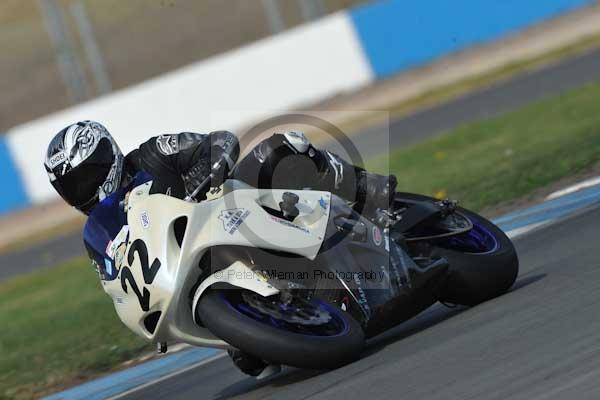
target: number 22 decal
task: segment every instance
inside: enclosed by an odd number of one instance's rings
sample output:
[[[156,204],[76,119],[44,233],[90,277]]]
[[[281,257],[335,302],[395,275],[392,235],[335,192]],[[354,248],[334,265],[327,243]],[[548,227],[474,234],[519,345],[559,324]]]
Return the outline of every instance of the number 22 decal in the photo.
[[[137,239],[131,244],[128,254],[128,263],[130,267],[135,259],[135,255],[137,252],[140,262],[143,276],[145,284],[150,285],[154,280],[161,266],[161,262],[157,259],[153,260],[152,265],[149,265],[148,254],[148,250],[146,244],[141,239]],[[128,282],[137,297],[143,311],[149,311],[150,297],[150,291],[144,286],[142,293],[140,290],[129,267],[125,266],[121,272],[121,285],[124,292],[128,294]]]

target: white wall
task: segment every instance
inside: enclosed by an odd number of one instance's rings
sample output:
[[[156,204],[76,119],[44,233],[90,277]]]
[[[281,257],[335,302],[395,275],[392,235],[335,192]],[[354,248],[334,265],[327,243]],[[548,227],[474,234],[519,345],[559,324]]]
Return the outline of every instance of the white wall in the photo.
[[[322,99],[342,91],[356,89],[373,81],[373,74],[359,42],[348,14],[341,12],[318,21],[222,55],[200,62],[132,87],[12,129],[8,134],[8,143],[32,203],[41,203],[57,197],[47,179],[42,163],[43,155],[52,136],[65,126],[77,120],[90,119],[104,123],[119,141],[124,152],[130,151],[145,139],[158,134],[185,130],[203,132],[218,129],[234,130],[266,116],[262,110],[285,110]],[[160,58],[160,48],[155,55]]]

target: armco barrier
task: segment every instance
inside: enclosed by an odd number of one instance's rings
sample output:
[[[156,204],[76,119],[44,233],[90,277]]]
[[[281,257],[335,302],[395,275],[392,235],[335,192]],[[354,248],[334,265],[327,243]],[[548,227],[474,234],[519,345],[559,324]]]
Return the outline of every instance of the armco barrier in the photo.
[[[56,198],[53,188],[49,185],[42,163],[42,156],[51,137],[64,126],[77,120],[86,119],[101,121],[116,137],[125,153],[153,135],[188,130],[204,132],[216,129],[234,130],[268,116],[268,112],[290,109],[315,102],[334,93],[353,90],[374,80],[369,65],[364,57],[348,13],[337,13],[312,24],[302,26],[244,47],[183,68],[132,87],[54,114],[11,130],[8,135],[8,142],[23,178],[23,184],[33,203],[38,204]]]
[[[53,134],[68,124],[81,119],[91,119],[103,122],[116,136],[124,151],[128,151],[152,135],[187,130],[205,132],[214,129],[235,130],[265,117],[267,112],[288,110],[312,103],[340,92],[356,90],[376,80],[428,62],[478,43],[488,42],[573,9],[596,1],[592,0],[388,0],[368,4],[349,11],[333,14],[318,21],[191,65],[131,87],[12,129],[0,143],[0,184],[7,195],[0,199],[0,214],[30,204],[41,204],[57,197],[48,182],[42,163],[45,148]]]
[[[389,0],[374,3],[353,9],[350,13],[368,59],[377,78],[384,78],[409,68],[427,63],[453,52],[481,43],[488,42],[582,6],[596,2],[592,0],[421,0],[417,1]]]
[[[430,62],[443,56],[477,44],[493,40],[585,5],[592,3],[596,0],[421,0],[417,1],[395,0],[388,0],[356,8],[350,12],[357,31],[376,78],[384,78],[409,68]]]
[[[4,139],[0,136],[0,182],[2,185],[2,190],[0,190],[0,214],[20,208],[25,207],[29,205],[29,200],[21,181],[20,174],[14,162],[10,151]]]

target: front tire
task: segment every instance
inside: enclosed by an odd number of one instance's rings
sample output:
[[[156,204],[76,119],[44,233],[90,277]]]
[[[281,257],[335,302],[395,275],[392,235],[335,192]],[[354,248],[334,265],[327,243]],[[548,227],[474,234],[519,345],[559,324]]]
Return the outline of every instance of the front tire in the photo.
[[[326,303],[320,302],[319,307],[325,307],[344,327],[334,334],[316,335],[285,330],[285,323],[278,324],[278,322],[256,310],[247,311],[248,307],[240,308],[240,289],[231,289],[210,289],[201,297],[196,310],[199,320],[214,334],[240,350],[271,363],[311,369],[333,369],[356,360],[364,347],[365,340],[363,330],[353,317],[338,308]]]
[[[450,239],[430,242],[434,248],[431,255],[444,257],[450,264],[447,280],[438,292],[439,301],[448,303],[472,306],[504,294],[512,287],[518,275],[519,267],[518,257],[514,245],[502,230],[482,216],[463,208],[459,208],[460,212],[467,216],[475,226],[476,234],[480,236],[487,235],[496,242],[483,249],[469,250],[469,237]],[[438,201],[426,196],[406,193],[398,193],[395,198],[422,201]]]

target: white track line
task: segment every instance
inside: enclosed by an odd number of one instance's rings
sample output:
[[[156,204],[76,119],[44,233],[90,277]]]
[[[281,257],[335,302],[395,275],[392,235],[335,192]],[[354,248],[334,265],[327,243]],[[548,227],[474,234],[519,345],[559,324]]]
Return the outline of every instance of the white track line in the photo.
[[[514,239],[518,237],[522,236],[538,228],[548,224],[554,220],[547,220],[541,222],[529,225],[514,229],[508,232],[506,232],[506,234],[510,239]]]
[[[152,381],[143,384],[130,389],[126,391],[111,397],[104,399],[107,400],[116,400],[133,393],[161,382],[199,367],[210,363],[226,356],[228,354],[225,352],[213,356],[209,358],[200,361],[183,369],[175,371],[169,374]]]
[[[553,193],[547,196],[545,200],[550,200],[558,198],[568,194],[600,184],[600,177],[595,177],[576,184],[560,190]]]

